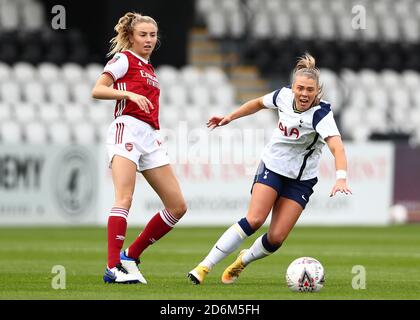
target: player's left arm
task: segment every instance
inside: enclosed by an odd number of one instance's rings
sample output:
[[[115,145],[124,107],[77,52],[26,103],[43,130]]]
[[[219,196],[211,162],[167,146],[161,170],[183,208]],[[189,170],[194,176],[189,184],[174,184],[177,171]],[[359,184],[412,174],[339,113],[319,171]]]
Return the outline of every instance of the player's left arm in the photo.
[[[334,136],[328,136],[325,140],[329,148],[335,159],[336,177],[336,181],[334,186],[330,194],[330,197],[334,196],[338,192],[348,194],[352,194],[351,190],[347,187],[347,161],[345,153],[344,145],[340,136],[336,135]]]

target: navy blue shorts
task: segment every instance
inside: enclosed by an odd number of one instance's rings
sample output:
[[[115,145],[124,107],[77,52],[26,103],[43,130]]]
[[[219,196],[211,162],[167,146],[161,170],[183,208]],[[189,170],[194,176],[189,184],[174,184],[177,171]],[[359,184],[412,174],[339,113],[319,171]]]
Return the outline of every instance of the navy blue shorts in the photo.
[[[298,180],[289,178],[276,173],[266,168],[265,164],[261,161],[256,173],[251,190],[251,194],[255,183],[260,183],[269,186],[277,191],[278,197],[284,197],[295,201],[299,203],[302,207],[304,209],[309,200],[309,199],[313,192],[313,188],[318,181],[317,178],[306,180]]]

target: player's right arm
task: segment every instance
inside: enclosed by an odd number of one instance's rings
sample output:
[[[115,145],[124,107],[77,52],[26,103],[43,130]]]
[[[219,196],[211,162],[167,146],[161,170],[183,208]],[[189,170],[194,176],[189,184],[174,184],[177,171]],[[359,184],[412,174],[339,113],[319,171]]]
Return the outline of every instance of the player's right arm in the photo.
[[[127,57],[123,54],[117,53],[111,61],[105,66],[104,71],[100,76],[92,90],[92,97],[96,99],[113,100],[119,100],[128,99],[136,103],[139,107],[139,108],[147,113],[150,113],[149,108],[154,109],[153,105],[147,98],[143,96],[129,91],[113,89],[112,84],[118,79],[122,78],[126,73],[128,69],[128,62]]]
[[[224,116],[215,116],[211,117],[207,123],[207,128],[213,129],[218,126],[222,126],[227,124],[236,119],[250,115],[255,113],[265,108],[262,97],[248,101],[236,109],[228,115]]]

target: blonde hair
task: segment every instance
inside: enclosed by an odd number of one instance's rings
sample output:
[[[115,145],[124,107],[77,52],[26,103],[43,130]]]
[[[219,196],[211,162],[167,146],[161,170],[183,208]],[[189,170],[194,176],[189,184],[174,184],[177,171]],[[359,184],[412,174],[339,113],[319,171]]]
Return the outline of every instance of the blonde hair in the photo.
[[[116,31],[117,35],[110,40],[111,45],[110,50],[107,56],[110,56],[116,53],[129,49],[131,46],[129,36],[133,33],[134,27],[137,23],[143,22],[148,23],[152,23],[158,28],[157,22],[149,16],[144,16],[138,13],[134,12],[127,12],[124,16],[120,18],[114,29]]]
[[[316,66],[316,62],[314,57],[308,53],[306,53],[299,58],[295,67],[293,71],[292,82],[293,84],[297,76],[305,76],[316,81],[319,91],[315,100],[315,103],[318,104],[323,94],[323,87],[320,81],[320,70]]]

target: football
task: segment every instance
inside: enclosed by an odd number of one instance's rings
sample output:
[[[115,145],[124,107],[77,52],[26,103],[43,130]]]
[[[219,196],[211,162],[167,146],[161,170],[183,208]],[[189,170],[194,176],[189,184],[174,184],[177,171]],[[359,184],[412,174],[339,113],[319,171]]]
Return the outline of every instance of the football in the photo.
[[[325,279],[324,276],[324,269],[321,263],[317,260],[311,257],[301,257],[296,259],[291,263],[287,269],[286,274],[286,281],[288,286],[292,291],[297,292],[317,292],[321,290],[324,284]]]

